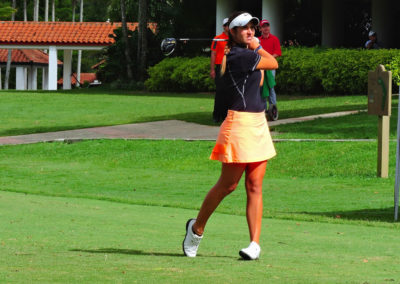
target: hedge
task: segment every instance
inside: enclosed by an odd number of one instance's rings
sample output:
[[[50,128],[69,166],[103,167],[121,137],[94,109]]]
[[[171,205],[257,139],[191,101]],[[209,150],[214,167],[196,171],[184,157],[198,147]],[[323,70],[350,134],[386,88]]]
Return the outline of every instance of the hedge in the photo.
[[[151,91],[211,91],[215,90],[215,85],[213,79],[211,79],[209,75],[210,67],[210,59],[206,57],[195,57],[193,58],[177,57],[167,58],[154,66],[148,69],[149,78],[145,83],[146,88]]]
[[[368,71],[375,69],[378,64],[382,64],[391,71],[396,84],[400,84],[400,50],[390,50],[384,49],[376,50],[354,49],[333,49],[296,47],[283,49],[283,56],[279,58],[279,68],[276,79],[278,91],[284,93],[296,93],[313,94],[317,93],[338,94],[366,94]],[[209,77],[209,65],[210,59],[206,57],[184,58],[175,57],[165,59],[156,65],[149,68],[148,72],[150,77],[145,83],[146,88],[151,91],[215,91],[214,81]]]
[[[353,49],[333,49],[311,48],[301,48],[289,48],[284,50],[283,55],[279,60],[280,67],[277,73],[277,86],[281,92],[288,93],[298,92],[303,93],[319,93],[342,94],[365,94],[367,91],[368,75],[368,71],[375,70],[378,64],[383,64],[388,70],[392,70],[395,81],[399,82],[398,71],[400,56],[400,50],[389,50],[385,49],[377,50]]]

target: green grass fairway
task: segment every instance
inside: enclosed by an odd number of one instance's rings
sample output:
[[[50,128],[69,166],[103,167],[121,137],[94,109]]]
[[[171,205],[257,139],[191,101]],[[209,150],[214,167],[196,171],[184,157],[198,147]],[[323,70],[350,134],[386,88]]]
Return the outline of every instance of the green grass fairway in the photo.
[[[264,216],[261,238],[262,255],[260,261],[248,262],[239,260],[238,251],[249,243],[245,212],[245,192],[242,180],[237,190],[225,199],[210,220],[196,259],[183,258],[181,247],[187,219],[195,217],[205,195],[220,175],[220,163],[208,159],[214,142],[204,141],[160,140],[89,140],[75,143],[46,143],[0,146],[0,283],[315,283],[400,283],[400,223],[393,222],[393,197],[396,142],[390,142],[389,179],[376,178],[377,142],[275,142],[278,156],[268,162],[266,177],[263,184]],[[177,119],[211,125],[212,94],[160,94],[76,90],[69,92],[0,92],[0,136],[169,119]],[[376,138],[377,117],[362,114],[275,127],[279,138]],[[278,98],[282,118],[366,108],[366,96],[310,98],[282,96]],[[393,108],[391,138],[395,138],[397,110]]]
[[[85,90],[74,90],[66,92],[12,92],[0,91],[0,136],[5,136],[55,131],[90,127],[174,119],[203,124],[213,125],[212,114],[214,100],[212,94],[160,93],[138,93],[87,89]],[[366,109],[366,96],[330,97],[304,97],[279,95],[280,118],[295,117],[347,110],[355,110]]]
[[[282,125],[269,128],[273,131],[279,132],[274,138],[316,139],[377,139],[378,135],[378,117],[374,115],[369,115],[365,112],[358,114],[333,118],[322,118],[306,122]],[[395,110],[393,107],[392,115],[390,118],[390,139],[396,139],[397,135],[397,105]]]
[[[207,159],[215,142],[156,141],[140,140],[97,140],[71,144],[57,143],[46,143],[12,146],[2,146],[0,153],[0,189],[4,190],[44,195],[100,199],[133,204],[175,207],[193,209],[199,208],[206,193],[217,180],[220,169],[220,163]],[[296,142],[275,143],[278,156],[269,162],[264,183],[265,201],[264,216],[296,220],[309,220],[329,222],[361,222],[369,225],[382,226],[398,226],[392,223],[393,217],[393,179],[376,179],[376,143],[347,142],[343,143],[321,142],[300,143]],[[243,184],[217,209],[220,213],[245,215]],[[390,160],[390,176],[394,178],[395,160]],[[395,155],[395,144],[391,143],[391,158]]]
[[[93,200],[68,198],[59,198],[0,192],[2,231],[0,238],[0,282],[6,283],[206,283],[398,283],[400,279],[400,269],[398,231],[393,229],[341,224],[330,224],[264,219],[262,238],[262,257],[259,261],[247,262],[239,260],[237,251],[248,244],[248,236],[245,217],[215,213],[210,221],[197,258],[191,259],[182,256],[181,247],[186,219],[192,217],[196,212],[192,210],[149,206],[140,206]]]

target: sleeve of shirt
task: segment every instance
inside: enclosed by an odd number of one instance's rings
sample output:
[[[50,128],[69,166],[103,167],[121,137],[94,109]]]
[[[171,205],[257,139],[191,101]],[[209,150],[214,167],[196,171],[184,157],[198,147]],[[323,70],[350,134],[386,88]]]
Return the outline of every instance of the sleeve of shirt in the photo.
[[[244,72],[246,73],[250,71],[254,71],[256,68],[261,58],[261,56],[253,51],[249,50],[245,50],[247,51],[242,53],[241,60],[242,72]]]
[[[216,51],[218,41],[214,41],[213,39],[211,46],[211,50],[213,51]],[[214,37],[214,39],[217,39],[217,37]]]

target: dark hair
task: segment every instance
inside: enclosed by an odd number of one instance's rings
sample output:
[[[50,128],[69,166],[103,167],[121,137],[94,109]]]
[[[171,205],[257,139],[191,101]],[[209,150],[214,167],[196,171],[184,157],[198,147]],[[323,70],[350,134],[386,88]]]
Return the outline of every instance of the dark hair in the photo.
[[[221,65],[220,75],[223,76],[225,72],[226,66],[226,55],[230,53],[230,49],[235,45],[237,45],[237,44],[234,40],[229,28],[229,30],[228,34],[229,38],[228,41],[225,47],[223,59]],[[238,16],[242,14],[247,13],[246,11],[236,11],[231,14],[227,23],[228,27],[232,21]],[[237,28],[238,27],[234,27],[233,30],[236,30]]]
[[[231,22],[237,17],[242,14],[247,13],[246,11],[236,11],[232,13],[229,18],[227,23],[229,26]],[[230,30],[228,34],[229,37],[228,41],[227,46],[231,47],[236,44],[230,32]],[[236,30],[237,27],[232,28],[235,30]]]

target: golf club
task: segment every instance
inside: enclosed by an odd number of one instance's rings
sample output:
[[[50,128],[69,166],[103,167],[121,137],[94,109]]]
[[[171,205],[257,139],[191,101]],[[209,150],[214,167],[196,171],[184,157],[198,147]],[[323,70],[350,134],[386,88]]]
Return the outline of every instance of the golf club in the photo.
[[[178,40],[179,42],[194,41],[228,41],[225,39],[219,39],[199,38],[177,38],[179,39],[173,38],[166,38],[162,40],[161,45],[161,49],[162,53],[166,56],[168,56],[173,53],[176,47]]]

